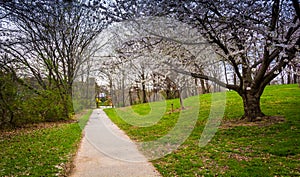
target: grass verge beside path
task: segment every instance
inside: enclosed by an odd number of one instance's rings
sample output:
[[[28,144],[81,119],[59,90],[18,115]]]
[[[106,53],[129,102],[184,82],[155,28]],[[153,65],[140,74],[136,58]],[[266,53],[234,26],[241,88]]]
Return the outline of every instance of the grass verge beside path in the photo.
[[[92,111],[90,110],[78,120],[83,124],[77,122],[69,123],[64,123],[54,124],[45,128],[39,128],[35,129],[27,128],[23,130],[19,130],[14,132],[3,132],[0,136],[0,176],[65,176],[70,168],[70,162],[77,149],[82,133],[82,128],[88,119]]]
[[[237,126],[224,128],[220,127],[216,134],[208,144],[202,148],[198,146],[200,137],[209,114],[211,99],[211,94],[200,95],[200,107],[199,117],[192,133],[186,141],[174,152],[162,158],[152,161],[154,165],[163,176],[252,176],[300,176],[300,88],[296,85],[276,85],[267,87],[261,98],[261,106],[264,113],[271,116],[285,116],[285,122],[278,123],[270,125],[250,126]],[[113,109],[107,109],[106,112],[113,121],[133,139],[137,141],[149,141],[165,135],[175,124],[179,114],[178,112],[168,113],[155,125],[150,127],[138,127],[130,125],[123,121],[116,113]],[[226,93],[227,94],[225,115],[222,121],[232,121],[237,120],[243,115],[242,99],[234,92],[231,91]],[[173,103],[176,110],[179,106],[179,100],[167,100],[167,111],[171,109],[169,104]],[[143,106],[135,105],[134,110],[141,113],[150,108],[144,105]]]

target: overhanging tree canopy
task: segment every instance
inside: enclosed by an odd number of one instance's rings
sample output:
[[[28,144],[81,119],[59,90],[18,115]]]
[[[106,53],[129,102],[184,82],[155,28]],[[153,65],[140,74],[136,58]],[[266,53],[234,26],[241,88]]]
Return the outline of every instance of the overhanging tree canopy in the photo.
[[[260,98],[266,86],[286,68],[286,66],[299,59],[300,37],[300,20],[299,3],[297,0],[289,1],[282,0],[264,1],[255,1],[257,0],[243,1],[233,0],[229,1],[225,0],[215,1],[206,0],[198,1],[191,0],[185,1],[169,1],[165,0],[159,1],[143,1],[138,1],[139,3],[130,2],[123,3],[123,7],[131,6],[135,7],[130,16],[147,16],[151,15],[158,16],[168,16],[189,24],[198,30],[214,48],[217,53],[221,56],[226,65],[231,67],[237,79],[236,83],[224,82],[213,77],[199,73],[194,73],[177,70],[185,74],[190,74],[194,77],[210,80],[237,92],[242,97],[244,105],[244,117],[251,121],[255,121],[257,117],[263,117],[264,115],[260,108]]]

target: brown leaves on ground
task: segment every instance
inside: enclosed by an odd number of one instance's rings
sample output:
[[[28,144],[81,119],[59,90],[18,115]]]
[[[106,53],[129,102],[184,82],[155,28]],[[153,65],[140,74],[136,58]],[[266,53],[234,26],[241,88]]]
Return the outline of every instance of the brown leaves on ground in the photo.
[[[237,120],[233,120],[223,121],[220,127],[222,129],[228,129],[241,126],[255,126],[262,127],[269,126],[274,124],[281,123],[285,121],[285,118],[282,116],[264,116],[266,117],[257,118],[257,120],[253,122],[250,122],[246,119]]]
[[[70,123],[76,122],[77,121],[72,119],[70,120],[61,121],[53,122],[45,122],[29,124],[25,124],[22,126],[21,127],[17,127],[9,129],[0,130],[0,138],[11,137],[17,135],[23,134],[27,134],[37,130],[45,129],[50,128],[58,127],[65,124]]]
[[[67,120],[58,121],[54,122],[43,122],[37,123],[25,124],[21,126],[13,128],[0,130],[0,138],[9,137],[16,135],[30,133],[37,130],[51,128],[58,127],[65,124],[77,122],[80,117],[86,114],[89,110],[87,109],[73,115],[71,119]]]
[[[247,161],[247,163],[250,159],[250,157],[244,156],[240,154],[236,153],[232,153],[234,154],[230,154],[229,157],[230,158],[236,159],[236,160],[240,162],[241,161]]]

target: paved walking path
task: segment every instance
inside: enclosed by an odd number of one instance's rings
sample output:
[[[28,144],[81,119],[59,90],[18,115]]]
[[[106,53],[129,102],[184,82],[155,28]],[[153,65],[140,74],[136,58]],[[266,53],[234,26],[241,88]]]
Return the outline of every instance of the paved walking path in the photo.
[[[71,175],[71,177],[151,177],[160,176],[151,163],[149,163],[145,157],[139,152],[136,145],[131,141],[127,135],[114,124],[111,121],[107,116],[102,109],[95,109],[91,115],[89,121],[84,130],[84,136],[80,147],[74,162],[75,166]]]

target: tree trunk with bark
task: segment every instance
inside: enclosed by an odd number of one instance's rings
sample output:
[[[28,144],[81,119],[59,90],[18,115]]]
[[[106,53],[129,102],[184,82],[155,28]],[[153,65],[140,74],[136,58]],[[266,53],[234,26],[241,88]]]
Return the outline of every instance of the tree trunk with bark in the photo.
[[[204,79],[200,79],[201,87],[202,94],[204,94],[208,93],[207,88],[205,86],[205,80]]]
[[[147,103],[148,102],[147,97],[146,87],[145,83],[146,85],[145,80],[146,78],[144,73],[142,73],[141,75],[142,83],[141,81],[142,87],[142,94],[143,100],[142,101],[143,103]]]
[[[148,102],[147,97],[146,87],[144,81],[142,84],[142,91],[143,99],[143,103],[147,103]]]
[[[246,119],[251,122],[255,121],[260,118],[265,116],[265,114],[261,111],[260,104],[260,96],[262,95],[252,92],[254,91],[247,91],[239,95],[242,97],[244,109],[244,114],[242,118],[242,119]]]
[[[133,105],[133,101],[132,92],[130,88],[129,93],[130,105]]]
[[[182,89],[180,89],[178,90],[180,103],[181,110],[184,110],[185,109],[183,100]]]

